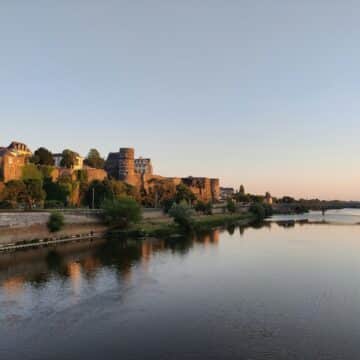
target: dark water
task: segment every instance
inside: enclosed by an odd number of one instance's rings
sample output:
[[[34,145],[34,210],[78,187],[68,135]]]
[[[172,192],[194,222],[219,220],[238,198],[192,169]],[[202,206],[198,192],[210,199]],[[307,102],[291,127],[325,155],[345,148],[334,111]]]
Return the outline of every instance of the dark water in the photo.
[[[331,359],[360,359],[360,225],[267,223],[263,228],[231,228],[222,232],[217,231],[197,238],[180,241],[97,241],[68,244],[55,249],[44,249],[0,256],[0,359],[88,359]]]

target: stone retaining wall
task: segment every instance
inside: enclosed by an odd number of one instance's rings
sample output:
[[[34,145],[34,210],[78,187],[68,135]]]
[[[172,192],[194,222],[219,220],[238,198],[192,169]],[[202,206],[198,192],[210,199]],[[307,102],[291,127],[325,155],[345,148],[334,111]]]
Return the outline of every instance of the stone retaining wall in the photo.
[[[50,212],[11,212],[7,213],[1,212],[0,215],[0,229],[9,228],[21,228],[28,227],[34,225],[42,225],[46,224],[49,218]],[[98,223],[100,220],[95,216],[87,215],[80,215],[68,214],[64,214],[66,224],[83,224]]]

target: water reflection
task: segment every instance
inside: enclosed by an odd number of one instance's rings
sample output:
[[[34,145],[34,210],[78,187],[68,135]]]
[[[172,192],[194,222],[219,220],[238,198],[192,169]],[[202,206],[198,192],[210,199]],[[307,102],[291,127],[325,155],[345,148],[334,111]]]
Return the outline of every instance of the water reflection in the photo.
[[[82,241],[55,247],[0,255],[0,358],[8,360],[16,359],[79,359],[96,360],[100,358],[119,359],[263,359],[358,359],[360,355],[358,340],[360,333],[360,281],[360,227],[355,225],[336,226],[329,224],[316,224],[306,219],[279,219],[275,222],[250,226],[233,227],[200,234],[194,237],[143,240],[125,239]]]
[[[128,239],[96,240],[67,244],[56,248],[31,250],[9,254],[3,254],[0,258],[0,285],[5,293],[12,294],[19,294],[24,288],[25,282],[37,287],[47,283],[54,277],[69,279],[74,294],[80,294],[83,278],[89,281],[97,276],[97,272],[101,269],[106,269],[116,272],[118,279],[123,282],[130,282],[133,268],[139,265],[146,271],[151,260],[156,254],[169,252],[184,256],[196,245],[205,247],[218,245],[220,236],[220,230],[214,231],[204,232],[196,236],[170,239],[154,239],[144,240]],[[236,227],[227,228],[229,233],[234,234]],[[239,231],[243,234],[245,229],[243,226]]]

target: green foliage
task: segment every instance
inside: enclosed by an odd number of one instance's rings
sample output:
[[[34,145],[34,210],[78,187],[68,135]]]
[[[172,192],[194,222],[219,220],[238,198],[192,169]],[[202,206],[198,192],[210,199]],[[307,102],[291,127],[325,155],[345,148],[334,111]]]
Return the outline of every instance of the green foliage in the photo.
[[[22,180],[26,180],[33,179],[41,180],[43,179],[43,175],[41,171],[39,170],[37,166],[31,163],[27,164],[22,168]]]
[[[257,220],[262,220],[265,218],[266,214],[265,209],[263,204],[256,202],[251,205],[249,210],[252,214],[256,216]]]
[[[88,176],[86,171],[81,169],[82,170],[77,170],[76,172],[76,176],[77,180],[81,183],[87,183],[88,179]]]
[[[169,214],[180,227],[183,230],[188,231],[192,230],[194,226],[194,222],[192,218],[192,216],[193,212],[189,206],[183,203],[177,204],[175,202],[169,211]]]
[[[32,208],[36,205],[41,205],[45,198],[46,194],[42,187],[42,181],[37,179],[28,179],[23,181],[21,180],[13,180],[8,182],[5,187],[4,191],[2,195],[3,201],[8,202],[14,208],[22,204],[26,204],[28,208]]]
[[[105,161],[101,156],[97,149],[91,149],[88,154],[87,157],[84,162],[87,166],[100,169],[103,169],[105,164]]]
[[[46,165],[42,165],[38,167],[38,168],[42,175],[43,179],[51,177],[52,171],[53,173],[54,167],[52,166]]]
[[[102,207],[104,211],[104,222],[109,225],[119,228],[126,228],[132,223],[136,223],[140,221],[142,216],[141,212],[141,208],[139,204],[132,198],[125,196],[123,196],[117,199],[107,199],[103,202]]]
[[[61,230],[64,226],[65,222],[64,219],[64,215],[60,212],[52,212],[47,223],[47,226],[50,232],[57,232]]]
[[[23,181],[19,180],[12,180],[8,182],[7,182],[4,190],[2,195],[3,201],[8,202],[13,208],[17,207],[17,205],[22,203],[25,201],[26,197],[26,187]]]
[[[227,211],[231,213],[235,213],[236,211],[236,206],[233,200],[232,199],[228,199],[227,202],[226,207]]]
[[[211,215],[212,213],[212,203],[210,202],[205,203],[205,202],[199,200],[195,205],[195,211],[198,212],[208,215]]]
[[[264,203],[266,204],[263,204],[264,209],[265,213],[265,217],[268,217],[273,215],[273,209],[271,205]]]
[[[41,180],[35,179],[27,179],[29,180],[24,180],[25,188],[26,186],[25,199],[29,208],[32,208],[36,205],[42,205],[42,204],[46,197],[46,193],[43,189],[43,184]]]
[[[196,200],[196,197],[189,187],[183,184],[180,184],[176,186],[175,202],[179,204],[184,201],[190,204]]]
[[[295,202],[296,200],[292,197],[289,196],[285,196],[280,199],[279,200],[280,203],[290,204]]]
[[[175,200],[173,199],[167,199],[162,202],[163,210],[165,214],[168,214],[170,210],[175,202]]]
[[[47,149],[43,147],[41,147],[35,151],[34,155],[31,160],[34,164],[39,165],[53,166],[54,165],[54,161],[52,153]]]
[[[45,178],[43,187],[46,193],[46,200],[49,201],[55,201],[61,203],[63,207],[66,204],[67,200],[71,193],[71,190],[68,184],[59,182],[53,182],[51,178]]]
[[[44,207],[46,209],[60,209],[64,207],[64,203],[62,201],[52,200],[47,200],[46,202],[45,200]]]
[[[61,166],[67,168],[71,169],[70,168],[74,167],[76,160],[77,154],[71,150],[67,149],[62,152],[62,159],[60,163]]]
[[[103,181],[95,180],[88,186],[85,192],[84,200],[84,204],[92,208],[93,202],[93,193],[94,195],[94,204],[95,208],[100,208],[105,199],[119,199],[125,196],[131,197],[135,199],[137,198],[137,193],[136,188],[124,182],[115,180],[110,180],[106,179]]]

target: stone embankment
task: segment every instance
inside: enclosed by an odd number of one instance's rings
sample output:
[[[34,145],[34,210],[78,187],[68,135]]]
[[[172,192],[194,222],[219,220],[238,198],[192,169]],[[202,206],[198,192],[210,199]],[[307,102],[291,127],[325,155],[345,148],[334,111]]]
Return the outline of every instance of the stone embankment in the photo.
[[[0,212],[0,229],[11,228],[23,228],[35,225],[45,225],[49,218],[50,212]],[[80,214],[78,215],[64,212],[65,224],[80,224],[99,223],[100,221],[98,217],[93,215],[88,215]]]

